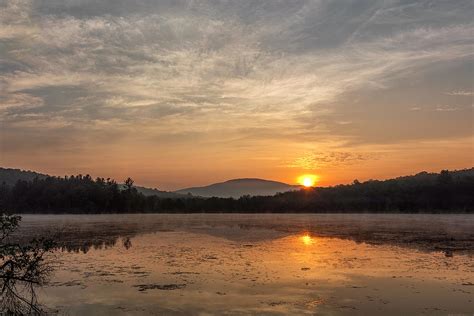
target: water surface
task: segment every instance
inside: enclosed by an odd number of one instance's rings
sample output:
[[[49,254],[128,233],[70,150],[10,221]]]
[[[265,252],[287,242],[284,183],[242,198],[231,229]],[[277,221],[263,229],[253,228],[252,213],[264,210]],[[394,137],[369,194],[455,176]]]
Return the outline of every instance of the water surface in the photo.
[[[474,215],[343,215],[335,214],[313,215],[200,215],[83,215],[24,216],[19,237],[26,239],[42,235],[55,235],[63,249],[52,254],[57,266],[49,284],[39,292],[40,300],[53,311],[69,315],[131,315],[136,314],[177,315],[302,314],[343,315],[458,314],[473,315],[474,306]]]

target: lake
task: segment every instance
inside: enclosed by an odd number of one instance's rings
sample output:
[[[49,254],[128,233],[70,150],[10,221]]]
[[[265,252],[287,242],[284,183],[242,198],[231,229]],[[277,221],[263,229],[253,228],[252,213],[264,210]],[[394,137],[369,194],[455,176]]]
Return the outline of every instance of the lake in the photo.
[[[472,315],[474,311],[474,215],[428,215],[320,214],[315,215],[259,214],[246,215],[214,214],[173,215],[149,214],[141,215],[24,215],[17,237],[24,240],[37,236],[54,236],[62,247],[48,258],[55,266],[48,285],[36,291],[41,303],[51,312],[67,315],[239,315],[243,314],[276,315],[292,314],[305,315],[400,315],[404,314],[439,315]]]

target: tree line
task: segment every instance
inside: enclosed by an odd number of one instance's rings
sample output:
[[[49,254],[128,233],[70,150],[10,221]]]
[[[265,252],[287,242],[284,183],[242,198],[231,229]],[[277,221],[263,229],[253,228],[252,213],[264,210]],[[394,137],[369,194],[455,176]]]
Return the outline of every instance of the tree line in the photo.
[[[94,179],[88,175],[83,175],[60,177],[37,177],[32,180],[19,180],[13,185],[2,183],[0,187],[0,211],[19,214],[24,213],[47,213],[51,214],[66,213],[235,213],[281,213],[380,212],[403,212],[407,213],[428,212],[457,213],[461,212],[470,213],[474,212],[474,169],[458,171],[443,170],[440,174],[422,173],[412,176],[381,181],[373,180],[362,182],[355,180],[352,184],[329,187],[319,187],[282,193],[271,196],[243,196],[239,199],[227,198],[204,198],[198,197],[176,198],[162,198],[155,196],[146,196],[136,190],[132,179],[128,178],[124,186],[111,179],[98,178]]]

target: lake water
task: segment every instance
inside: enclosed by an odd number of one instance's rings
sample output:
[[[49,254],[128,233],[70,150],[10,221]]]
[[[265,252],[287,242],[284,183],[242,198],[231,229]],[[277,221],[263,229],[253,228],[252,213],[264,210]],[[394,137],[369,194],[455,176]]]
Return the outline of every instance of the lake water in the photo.
[[[18,237],[24,239],[53,234],[63,248],[50,256],[56,267],[48,285],[38,290],[39,299],[49,310],[68,315],[239,315],[243,314],[274,315],[292,314],[351,315],[474,315],[474,215],[341,215],[335,214],[313,215],[200,215],[92,215],[24,216]]]

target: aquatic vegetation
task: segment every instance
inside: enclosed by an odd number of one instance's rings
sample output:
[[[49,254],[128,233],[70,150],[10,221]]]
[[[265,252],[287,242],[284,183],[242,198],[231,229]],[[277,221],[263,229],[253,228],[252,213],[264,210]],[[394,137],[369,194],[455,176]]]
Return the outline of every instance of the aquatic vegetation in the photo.
[[[139,291],[144,291],[153,289],[164,290],[172,290],[181,289],[187,286],[185,285],[187,284],[138,284],[140,285],[136,285],[133,287],[137,287]]]

